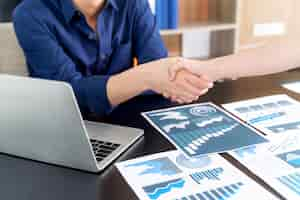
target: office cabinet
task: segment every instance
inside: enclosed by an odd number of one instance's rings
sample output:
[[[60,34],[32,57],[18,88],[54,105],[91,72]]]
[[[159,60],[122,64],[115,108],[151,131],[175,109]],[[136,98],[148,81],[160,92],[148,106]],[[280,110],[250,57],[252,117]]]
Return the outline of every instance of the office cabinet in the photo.
[[[168,48],[170,56],[183,56],[184,48],[188,48],[183,44],[184,42],[185,35],[194,33],[195,37],[204,37],[200,34],[206,32],[209,36],[209,54],[207,58],[209,58],[227,55],[235,52],[238,45],[238,22],[239,0],[179,0],[179,25],[178,29],[166,30],[161,30],[161,33]],[[198,46],[202,44],[194,44]]]

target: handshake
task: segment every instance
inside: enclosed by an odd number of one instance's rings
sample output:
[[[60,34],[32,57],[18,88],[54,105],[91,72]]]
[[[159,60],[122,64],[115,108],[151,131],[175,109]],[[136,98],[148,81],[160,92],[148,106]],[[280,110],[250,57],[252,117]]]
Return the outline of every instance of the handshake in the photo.
[[[156,61],[150,63],[144,64],[144,70],[146,70],[146,79],[150,85],[149,84],[149,88],[154,91],[175,102],[182,104],[187,103],[191,103],[198,100],[200,96],[206,94],[213,86],[213,81],[208,77],[200,72],[201,65],[201,61],[190,60],[182,58],[167,58]]]

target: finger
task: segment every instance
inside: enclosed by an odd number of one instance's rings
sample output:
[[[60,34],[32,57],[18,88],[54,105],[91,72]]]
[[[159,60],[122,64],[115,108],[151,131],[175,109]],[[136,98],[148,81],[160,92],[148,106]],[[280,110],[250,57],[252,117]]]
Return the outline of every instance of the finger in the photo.
[[[170,81],[174,81],[176,78],[177,73],[181,70],[185,68],[183,62],[182,63],[181,59],[178,59],[174,65],[170,66],[168,70],[169,74],[169,77]]]
[[[201,75],[200,77],[194,75],[190,75],[184,79],[195,87],[201,90],[211,88],[213,87],[213,82],[209,81],[207,77]]]
[[[185,104],[189,104],[194,102],[196,100],[194,99],[189,99],[181,98],[180,100]]]
[[[179,102],[185,102],[189,103],[195,101],[202,93],[203,89],[198,91],[198,89],[195,90],[197,90],[193,95],[193,93],[188,91],[187,87],[189,87],[189,83],[188,85],[184,80],[183,83],[186,83],[186,86],[181,85],[183,84],[175,83],[170,83],[169,87],[169,91],[168,91],[171,97],[171,99],[177,101],[178,99],[182,100]]]
[[[177,103],[177,99],[179,99],[175,96],[173,94],[170,98],[172,102]]]
[[[179,91],[179,92],[176,96],[178,97],[175,99],[180,99],[182,103],[190,103],[196,100],[197,98],[198,100],[198,96],[191,95],[190,93],[183,91]]]
[[[195,86],[186,80],[185,80],[178,83],[177,84],[177,91],[183,94],[187,97],[191,99],[194,99],[202,94],[202,91],[205,89],[207,89],[207,86],[206,88],[200,87],[202,88],[199,88]]]
[[[180,104],[184,104],[188,102],[187,101],[185,98],[178,96],[173,96],[171,97],[172,101],[172,102]]]
[[[171,97],[171,95],[169,93],[165,92],[164,91],[163,95],[166,99],[170,99]]]
[[[200,78],[210,83],[211,85],[211,89],[213,86],[214,81],[211,79],[211,78],[204,74],[203,74],[199,76]]]
[[[206,90],[203,90],[200,96],[202,96],[209,92],[209,89],[204,89]]]
[[[175,99],[176,103],[181,104],[185,104],[185,101],[181,99],[176,99],[176,101]]]
[[[182,100],[176,96],[172,96],[171,99],[172,102],[182,104],[183,102],[183,100]]]

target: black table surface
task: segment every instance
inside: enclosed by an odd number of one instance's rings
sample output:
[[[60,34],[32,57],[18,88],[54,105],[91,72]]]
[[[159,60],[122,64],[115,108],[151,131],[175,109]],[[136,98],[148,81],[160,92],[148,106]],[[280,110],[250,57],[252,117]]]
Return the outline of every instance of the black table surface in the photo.
[[[103,172],[98,174],[94,174],[61,167],[10,156],[8,155],[0,154],[0,199],[7,200],[86,200],[136,200],[137,198],[113,165],[109,167]],[[134,99],[124,104],[114,111],[109,119],[106,119],[107,122],[141,128],[145,129],[145,136],[118,159],[120,161],[154,153],[162,152],[175,149],[169,142],[168,142],[156,131],[146,123],[144,119],[140,116],[140,112],[155,109],[173,106],[169,102],[158,96],[147,96]],[[258,97],[285,93],[296,99],[300,100],[300,95],[285,90],[279,85],[285,82],[300,80],[300,71],[289,72],[268,76],[242,79],[234,81],[219,83],[205,96],[201,97],[200,102],[212,102],[218,105],[235,101],[244,100]],[[244,168],[238,165],[244,172],[261,182],[258,178],[252,175]],[[264,186],[271,191],[265,184]],[[236,165],[238,164],[231,160]]]

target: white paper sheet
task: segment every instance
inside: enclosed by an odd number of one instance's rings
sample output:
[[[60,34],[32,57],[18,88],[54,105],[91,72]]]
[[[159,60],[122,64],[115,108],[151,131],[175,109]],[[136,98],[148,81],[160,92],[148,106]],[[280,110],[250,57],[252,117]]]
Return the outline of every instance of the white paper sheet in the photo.
[[[182,154],[178,151],[171,151],[120,163],[116,164],[118,169],[136,194],[140,200],[200,200],[204,199],[217,200],[225,200],[230,199],[235,200],[248,199],[251,194],[251,199],[268,200],[278,199],[249,178],[219,155],[204,156],[200,159],[189,160]]]
[[[230,152],[232,156],[244,165],[251,171],[262,179],[285,198],[291,200],[296,200],[300,199],[300,135],[293,133],[287,133],[285,135],[272,140],[269,144],[265,145],[255,146],[241,150]]]
[[[300,95],[300,81],[295,82],[282,84],[282,88],[283,87],[287,89],[296,93],[299,93]]]
[[[240,118],[266,134],[280,135],[286,133],[296,133],[300,131],[300,116],[299,118],[300,110],[300,103],[286,95],[276,95],[272,96],[264,97],[250,100],[237,102],[223,105],[223,107],[227,110]]]
[[[229,153],[236,159],[261,178],[279,193],[287,199],[292,200],[296,200],[300,199],[300,126],[300,103],[286,95],[276,95],[223,105],[225,108],[237,116],[246,121],[260,130],[266,133],[270,143],[258,145],[252,147],[233,151]]]
[[[244,148],[244,147],[269,141],[261,135],[254,129],[250,127],[215,105],[211,103],[203,103],[201,104],[197,104],[177,107],[149,112],[143,113],[143,116],[167,139],[176,146],[178,150],[182,151],[186,156],[194,158],[205,155],[229,151],[235,149]]]

